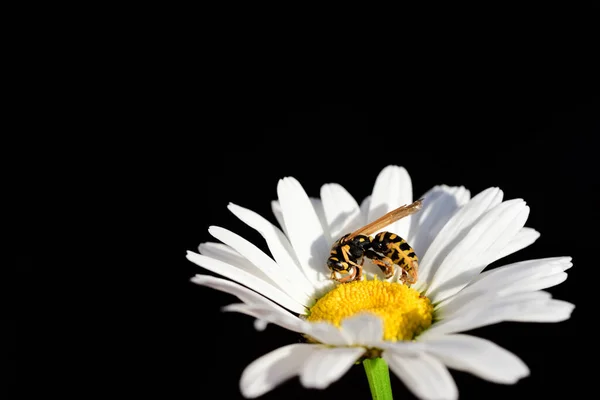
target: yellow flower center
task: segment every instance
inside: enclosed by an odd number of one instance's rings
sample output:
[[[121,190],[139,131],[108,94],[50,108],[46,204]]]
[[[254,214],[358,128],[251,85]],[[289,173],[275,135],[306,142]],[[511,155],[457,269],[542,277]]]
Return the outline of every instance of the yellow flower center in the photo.
[[[363,280],[339,285],[317,301],[311,309],[307,320],[314,322],[326,321],[340,327],[342,320],[361,312],[371,312],[381,317],[384,322],[384,339],[388,341],[411,340],[417,335],[431,325],[433,312],[433,307],[427,297],[421,296],[419,292],[403,284],[376,280]]]

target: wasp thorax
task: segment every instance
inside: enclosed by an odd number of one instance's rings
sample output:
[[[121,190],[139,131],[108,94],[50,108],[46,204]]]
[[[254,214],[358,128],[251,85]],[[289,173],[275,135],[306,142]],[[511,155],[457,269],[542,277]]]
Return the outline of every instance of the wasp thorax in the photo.
[[[327,321],[339,327],[344,319],[362,312],[371,312],[381,317],[384,323],[384,340],[392,341],[411,340],[421,332],[432,324],[433,308],[428,297],[421,297],[419,292],[403,284],[374,280],[369,281],[363,280],[340,285],[325,295],[310,309],[310,313],[307,319],[312,322]]]
[[[382,253],[382,254],[386,252],[388,248],[387,243],[382,241],[373,241],[371,244],[371,249],[376,252],[378,253]]]

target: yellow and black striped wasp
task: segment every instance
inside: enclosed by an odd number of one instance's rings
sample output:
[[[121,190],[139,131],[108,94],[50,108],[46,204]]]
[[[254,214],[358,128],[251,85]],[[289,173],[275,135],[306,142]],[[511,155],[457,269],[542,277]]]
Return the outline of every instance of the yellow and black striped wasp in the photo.
[[[411,284],[416,282],[418,275],[418,258],[411,246],[404,239],[393,233],[383,231],[372,237],[371,234],[399,220],[420,210],[422,206],[423,198],[408,205],[404,205],[391,211],[378,219],[353,232],[343,236],[333,244],[327,263],[328,267],[331,271],[331,278],[343,283],[361,279],[364,257],[371,259],[385,274],[386,279],[393,275],[395,265],[402,269],[401,282]],[[336,274],[345,274],[339,279]]]

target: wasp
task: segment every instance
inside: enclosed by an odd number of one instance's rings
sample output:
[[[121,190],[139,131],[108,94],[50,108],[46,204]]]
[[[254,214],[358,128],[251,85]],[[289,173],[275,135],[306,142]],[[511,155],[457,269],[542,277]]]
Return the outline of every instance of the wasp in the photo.
[[[402,238],[396,234],[383,231],[372,237],[371,234],[399,220],[420,210],[422,206],[423,198],[408,205],[404,205],[391,211],[378,219],[351,233],[344,235],[333,244],[327,263],[328,267],[331,271],[331,278],[341,283],[345,283],[361,279],[364,257],[368,258],[381,269],[387,279],[393,275],[395,265],[402,269],[403,273],[400,279],[403,283],[411,284],[416,282],[418,274],[418,258],[411,246]],[[338,279],[336,273],[346,275]]]

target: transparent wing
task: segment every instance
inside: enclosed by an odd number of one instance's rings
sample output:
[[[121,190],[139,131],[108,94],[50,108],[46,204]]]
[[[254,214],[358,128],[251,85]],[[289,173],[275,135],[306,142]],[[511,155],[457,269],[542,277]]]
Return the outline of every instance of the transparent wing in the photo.
[[[358,235],[369,235],[407,216],[417,212],[422,208],[423,199],[420,199],[410,204],[402,206],[389,212],[376,220],[366,225],[351,233],[345,240],[346,241],[350,240]]]

